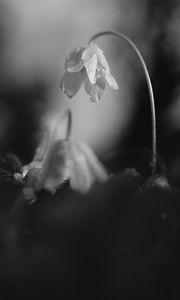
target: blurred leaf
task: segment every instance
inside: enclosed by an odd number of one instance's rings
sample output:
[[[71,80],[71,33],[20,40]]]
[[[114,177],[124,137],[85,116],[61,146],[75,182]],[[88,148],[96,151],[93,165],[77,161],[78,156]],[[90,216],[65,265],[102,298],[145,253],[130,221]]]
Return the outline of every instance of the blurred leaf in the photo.
[[[7,154],[6,154],[0,158],[0,184],[7,184],[9,183],[15,185],[19,185],[21,181],[20,178],[21,178],[22,166],[21,162],[17,156],[13,154],[9,153]]]

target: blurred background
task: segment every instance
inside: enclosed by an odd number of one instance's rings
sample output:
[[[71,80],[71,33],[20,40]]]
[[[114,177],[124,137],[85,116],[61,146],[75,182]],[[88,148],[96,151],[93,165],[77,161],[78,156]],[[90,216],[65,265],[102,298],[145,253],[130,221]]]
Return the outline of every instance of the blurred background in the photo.
[[[165,160],[172,174],[179,172],[180,160],[180,85],[179,77],[180,71],[180,3],[176,0],[90,0],[1,0],[0,6],[0,135],[1,151],[10,151],[16,153],[25,163],[31,160],[41,135],[41,123],[53,119],[67,108],[71,109],[73,113],[73,127],[72,134],[73,138],[85,141],[102,157],[126,147],[130,148],[143,147],[151,148],[151,119],[148,90],[142,68],[135,53],[122,41],[110,36],[99,39],[97,43],[103,50],[108,60],[112,73],[119,85],[119,91],[114,91],[107,87],[101,100],[98,104],[91,103],[84,91],[80,90],[73,99],[68,99],[61,91],[59,85],[60,80],[64,73],[64,62],[67,55],[76,47],[87,44],[90,37],[97,32],[108,29],[118,30],[127,35],[134,41],[145,59],[152,81],[156,104],[158,140],[158,151]]]

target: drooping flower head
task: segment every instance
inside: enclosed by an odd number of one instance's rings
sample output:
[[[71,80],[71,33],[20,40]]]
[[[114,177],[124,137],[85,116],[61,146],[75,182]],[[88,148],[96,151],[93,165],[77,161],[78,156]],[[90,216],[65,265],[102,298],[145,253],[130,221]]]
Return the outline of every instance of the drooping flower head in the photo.
[[[52,131],[47,127],[36,151],[33,160],[28,164],[23,166],[22,171],[22,178],[24,181],[23,191],[25,199],[32,203],[37,199],[36,193],[43,189],[52,193],[55,193],[64,182],[68,181],[71,188],[81,193],[87,193],[92,186],[96,183],[102,183],[108,180],[109,177],[107,172],[92,149],[87,145],[81,142],[72,140],[70,137],[71,117],[71,111],[66,111],[62,117],[61,115],[56,122]]]
[[[88,46],[74,49],[69,55],[66,60],[65,65],[66,72],[60,82],[60,86],[64,93],[68,95],[71,99],[79,90],[83,84],[86,92],[90,96],[90,100],[94,102],[98,102],[101,97],[103,92],[105,88],[106,81],[112,89],[119,89],[116,81],[112,75],[109,66],[105,57],[102,50],[94,43],[90,43]]]

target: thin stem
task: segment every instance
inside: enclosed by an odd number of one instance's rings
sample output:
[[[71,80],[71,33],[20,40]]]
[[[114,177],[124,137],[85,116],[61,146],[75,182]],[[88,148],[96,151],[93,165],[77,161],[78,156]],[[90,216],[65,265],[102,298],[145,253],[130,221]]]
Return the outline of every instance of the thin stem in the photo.
[[[72,128],[72,114],[70,110],[69,109],[64,113],[67,114],[68,118],[67,130],[65,139],[68,139],[70,137]]]
[[[100,32],[91,37],[90,41],[89,39],[89,44],[91,43],[98,38],[102,36],[108,35],[112,35],[122,39],[129,45],[131,46],[136,53],[139,58],[144,71],[148,87],[149,92],[151,109],[152,123],[152,177],[154,177],[156,173],[157,163],[157,152],[156,123],[155,104],[153,91],[151,82],[149,74],[144,60],[140,52],[136,46],[131,40],[130,38],[129,38],[125,35],[117,31],[103,31],[101,32]]]

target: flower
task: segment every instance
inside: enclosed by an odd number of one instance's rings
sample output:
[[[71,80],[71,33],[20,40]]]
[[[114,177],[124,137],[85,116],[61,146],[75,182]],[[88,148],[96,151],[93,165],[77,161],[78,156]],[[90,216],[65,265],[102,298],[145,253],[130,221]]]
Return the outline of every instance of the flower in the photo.
[[[24,189],[24,193],[27,200],[36,200],[36,192],[42,189],[51,192],[53,195],[59,187],[66,181],[69,181],[71,188],[81,193],[87,193],[93,184],[106,182],[108,179],[108,175],[105,169],[92,149],[86,144],[78,141],[74,141],[71,139],[67,139],[65,140],[61,139],[52,144],[51,147],[50,152],[45,154],[42,158],[33,161],[29,164],[23,167],[23,176],[26,180]]]
[[[72,118],[70,110],[67,110],[64,114],[57,119],[53,128],[49,128],[49,124],[46,124],[42,138],[35,152],[33,160],[29,164],[22,166],[23,189],[23,193],[25,198],[29,203],[33,203],[37,198],[37,193],[41,190],[45,190],[53,194],[66,182],[68,182],[71,188],[81,193],[87,193],[92,186],[96,183],[103,183],[109,179],[108,173],[92,149],[87,145],[81,142],[72,140],[70,137]]]
[[[90,97],[91,102],[98,102],[101,97],[103,92],[105,88],[106,81],[112,89],[118,89],[118,85],[116,81],[112,75],[108,63],[102,51],[96,44],[92,43],[85,47],[77,48],[72,51],[67,58],[65,63],[65,67],[66,71],[63,77],[60,82],[60,86],[63,92],[68,95],[71,99],[79,90],[83,84],[86,92]]]

